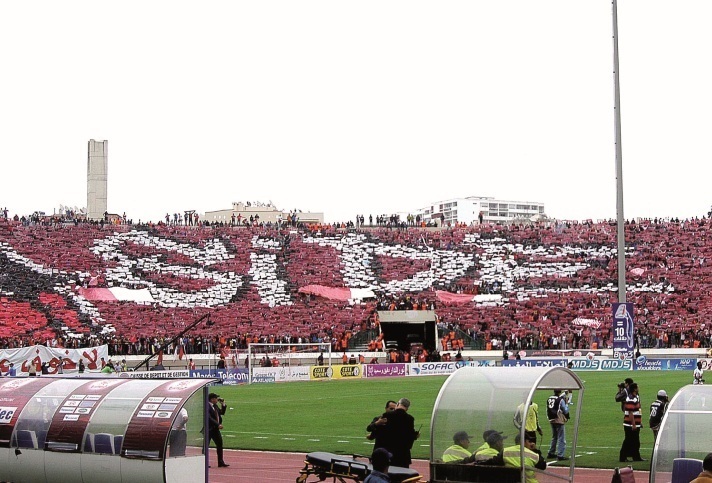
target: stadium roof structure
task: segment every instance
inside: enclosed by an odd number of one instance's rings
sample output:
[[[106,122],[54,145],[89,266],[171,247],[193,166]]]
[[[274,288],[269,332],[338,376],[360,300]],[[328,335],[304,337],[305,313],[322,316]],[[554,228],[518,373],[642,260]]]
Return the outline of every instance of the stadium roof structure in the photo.
[[[529,407],[537,391],[545,391],[548,398],[556,390],[565,390],[571,393],[570,419],[567,424],[571,447],[568,477],[559,473],[555,475],[548,470],[535,470],[557,480],[573,481],[573,476],[578,429],[582,406],[584,387],[579,377],[566,367],[484,367],[464,366],[452,373],[442,386],[434,406],[431,421],[431,481],[482,481],[481,475],[469,474],[482,471],[475,465],[462,465],[444,464],[439,461],[443,453],[453,442],[454,433],[465,430],[472,438],[470,450],[474,450],[482,444],[486,431],[494,430],[503,434],[505,447],[514,445],[517,436],[523,440],[525,429],[524,424],[518,429],[512,421],[520,408]],[[546,408],[539,408],[540,420],[546,417]],[[525,482],[525,471],[520,472],[521,483]],[[538,474],[539,481],[548,481],[543,474]],[[501,482],[505,479],[489,475]]]
[[[664,483],[674,481],[689,481],[699,475],[702,471],[702,461],[712,450],[710,443],[710,427],[712,427],[712,385],[691,385],[683,387],[673,396],[661,424],[654,448],[651,464],[650,483]]]

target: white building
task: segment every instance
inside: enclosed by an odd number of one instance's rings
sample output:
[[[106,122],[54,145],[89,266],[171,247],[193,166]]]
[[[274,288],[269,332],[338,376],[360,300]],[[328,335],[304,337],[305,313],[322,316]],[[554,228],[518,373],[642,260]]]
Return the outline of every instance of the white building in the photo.
[[[277,209],[275,205],[271,202],[266,203],[258,202],[233,202],[231,209],[218,210],[214,211],[206,211],[202,219],[209,222],[222,222],[226,224],[231,224],[233,215],[241,221],[243,220],[258,217],[259,222],[268,223],[275,223],[279,221],[286,221],[290,212]],[[324,223],[324,213],[304,212],[298,211],[297,216],[300,222],[305,223]]]
[[[473,196],[434,202],[429,206],[421,209],[416,212],[421,215],[424,221],[438,220],[442,214],[444,218],[444,226],[453,225],[460,223],[468,224],[478,223],[481,212],[484,222],[493,222],[510,223],[516,220],[535,220],[545,216],[544,204],[540,202],[497,200],[492,197],[484,197]]]

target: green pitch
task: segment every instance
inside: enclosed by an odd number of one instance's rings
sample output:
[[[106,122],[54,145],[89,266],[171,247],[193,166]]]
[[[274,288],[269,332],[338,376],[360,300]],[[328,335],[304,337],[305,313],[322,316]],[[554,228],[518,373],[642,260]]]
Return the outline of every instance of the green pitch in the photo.
[[[416,377],[263,384],[221,387],[219,391],[230,407],[224,419],[224,439],[226,448],[300,452],[323,451],[347,454],[371,454],[372,442],[365,439],[365,428],[373,417],[382,413],[386,400],[406,397],[411,400],[410,414],[414,416],[417,428],[422,423],[421,437],[414,445],[413,458],[429,459],[430,420],[434,403],[445,377]],[[634,372],[577,372],[584,382],[585,389],[575,464],[582,467],[611,468],[619,466],[618,454],[623,438],[621,405],[614,401],[618,383],[628,376],[634,378],[640,387],[644,427],[641,434],[641,454],[649,461],[631,464],[638,470],[648,470],[653,444],[653,433],[647,426],[650,403],[654,400],[659,389],[665,389],[671,399],[680,387],[691,383],[692,375],[687,371],[638,371]],[[535,400],[540,406],[540,421],[545,434],[540,447],[545,454],[552,434],[544,411],[546,398],[551,394],[547,391],[538,393]],[[573,426],[567,426],[567,456],[571,447]]]

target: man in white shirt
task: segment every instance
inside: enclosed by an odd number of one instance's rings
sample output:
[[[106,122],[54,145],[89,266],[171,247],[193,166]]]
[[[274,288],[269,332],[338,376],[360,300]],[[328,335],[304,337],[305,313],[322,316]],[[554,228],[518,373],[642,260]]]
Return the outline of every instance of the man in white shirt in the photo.
[[[187,441],[187,431],[188,413],[185,408],[181,408],[173,423],[171,430],[169,442],[169,457],[185,456]]]
[[[704,384],[702,365],[702,363],[701,362],[697,362],[697,367],[694,371],[693,376],[693,384],[696,385]]]

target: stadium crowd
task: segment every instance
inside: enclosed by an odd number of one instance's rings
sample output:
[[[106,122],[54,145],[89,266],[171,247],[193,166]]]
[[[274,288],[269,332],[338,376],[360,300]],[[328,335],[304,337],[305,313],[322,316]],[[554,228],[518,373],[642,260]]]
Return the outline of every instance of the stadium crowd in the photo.
[[[360,332],[378,329],[377,310],[422,309],[436,310],[444,334],[456,334],[446,340],[445,350],[458,350],[477,342],[492,350],[596,348],[611,346],[610,304],[616,300],[615,222],[550,222],[520,225],[481,224],[440,229],[422,229],[409,221],[401,231],[359,223],[322,225],[262,224],[243,226],[208,226],[196,220],[193,226],[175,223],[177,213],[166,223],[138,225],[121,216],[121,223],[86,223],[65,219],[50,223],[9,218],[5,209],[0,224],[0,347],[9,348],[43,342],[74,347],[106,342],[115,355],[151,353],[201,315],[210,313],[213,326],[199,326],[179,343],[187,353],[217,353],[222,347],[243,348],[250,342],[331,342],[334,351],[345,351]],[[638,347],[710,347],[711,302],[708,295],[712,289],[710,222],[709,218],[682,220],[643,220],[626,222],[628,301],[635,303]],[[159,287],[169,297],[178,292],[188,297],[171,304],[158,298],[152,303],[116,300],[95,300],[90,308],[82,307],[78,289],[112,287],[119,282],[107,279],[107,270],[126,262],[128,276],[122,285],[133,289],[148,288],[155,297]],[[306,286],[354,288],[352,261],[342,258],[342,245],[361,245],[371,258],[362,287],[374,287],[375,297],[356,300],[328,298],[299,290]],[[241,274],[244,281],[213,305],[184,301],[209,292],[216,283],[211,277],[215,272]],[[408,280],[418,281],[446,251],[463,254],[427,287],[416,284],[412,290],[399,290]],[[134,231],[149,233],[147,240],[135,238],[114,239],[106,244],[121,245],[122,253],[111,258],[97,251],[101,240],[128,235]],[[226,247],[225,259],[204,261],[216,240]],[[147,258],[156,262],[156,270],[145,269]],[[197,254],[173,246],[196,247]],[[465,257],[475,263],[455,266]],[[161,247],[150,240],[168,240]]]

